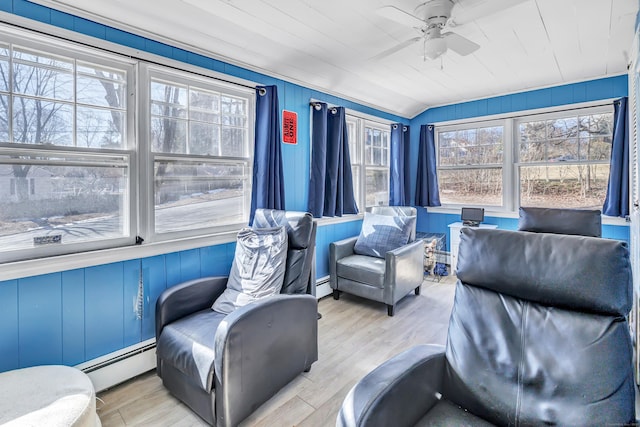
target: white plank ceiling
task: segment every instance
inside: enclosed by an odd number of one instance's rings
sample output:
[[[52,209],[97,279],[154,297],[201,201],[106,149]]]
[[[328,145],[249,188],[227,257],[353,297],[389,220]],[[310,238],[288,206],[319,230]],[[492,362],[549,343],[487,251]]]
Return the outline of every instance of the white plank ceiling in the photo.
[[[391,4],[411,13],[420,2],[415,0],[37,0],[37,2],[146,35],[153,35],[204,51],[216,58],[409,118],[431,107],[526,90],[623,74],[626,70],[638,6],[638,0],[537,0],[501,1],[502,7],[494,13],[478,13],[475,19],[449,29],[479,44],[481,48],[465,57],[450,51],[434,61],[423,61],[417,43],[382,59],[370,59],[381,52],[418,35],[415,29],[400,24],[376,13],[377,8]],[[491,9],[493,0],[456,0],[453,14]]]

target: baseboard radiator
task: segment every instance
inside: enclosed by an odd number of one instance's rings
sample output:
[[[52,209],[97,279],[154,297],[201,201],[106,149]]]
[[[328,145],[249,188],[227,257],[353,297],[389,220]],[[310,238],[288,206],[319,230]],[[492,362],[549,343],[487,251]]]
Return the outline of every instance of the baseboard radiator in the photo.
[[[156,365],[156,348],[155,339],[151,339],[143,342],[86,362],[76,366],[88,375],[92,382],[96,391],[98,392],[112,387],[148,371],[155,369]]]
[[[330,288],[329,281],[329,276],[325,276],[316,280],[316,298],[319,299],[331,294],[332,293],[332,289]]]

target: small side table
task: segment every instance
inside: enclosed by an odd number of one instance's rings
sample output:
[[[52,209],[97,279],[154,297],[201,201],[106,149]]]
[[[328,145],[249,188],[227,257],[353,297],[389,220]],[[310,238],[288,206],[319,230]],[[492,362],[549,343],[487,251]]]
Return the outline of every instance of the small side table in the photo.
[[[455,222],[448,225],[450,232],[450,243],[451,265],[451,271],[455,274],[457,267],[458,252],[460,241],[460,233],[462,228],[469,227],[460,222]],[[499,227],[497,225],[489,224],[481,224],[476,228],[491,229],[496,229]]]

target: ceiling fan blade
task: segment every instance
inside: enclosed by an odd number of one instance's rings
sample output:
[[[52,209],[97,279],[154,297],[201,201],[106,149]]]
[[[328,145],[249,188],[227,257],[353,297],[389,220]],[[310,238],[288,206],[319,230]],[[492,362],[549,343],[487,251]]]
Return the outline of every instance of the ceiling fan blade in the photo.
[[[447,33],[442,33],[442,37],[444,37],[447,44],[447,48],[452,50],[462,56],[469,55],[481,47],[474,42],[458,34],[451,32],[445,32]]]
[[[405,41],[370,58],[372,60],[378,60],[386,57],[396,52],[401,50],[414,43],[423,39],[423,37],[415,37]]]
[[[462,3],[457,1],[452,12],[452,17],[448,22],[448,26],[453,27],[463,25],[480,18],[491,15],[525,2],[529,0],[482,0],[474,2],[476,4]]]
[[[424,26],[425,22],[421,19],[408,12],[405,11],[394,6],[384,6],[376,9],[376,13],[381,16],[406,26],[419,28]]]

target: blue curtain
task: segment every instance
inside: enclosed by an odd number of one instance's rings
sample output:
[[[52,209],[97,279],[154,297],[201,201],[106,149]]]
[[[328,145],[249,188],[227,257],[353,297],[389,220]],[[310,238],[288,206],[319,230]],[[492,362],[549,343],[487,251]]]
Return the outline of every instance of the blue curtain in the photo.
[[[249,224],[253,222],[254,213],[257,208],[277,209],[285,210],[284,181],[281,148],[280,142],[281,136],[279,117],[279,106],[277,90],[277,86],[257,87],[256,90],[255,147],[254,151],[253,180],[250,217]]]
[[[603,208],[603,214],[611,216],[625,217],[629,215],[629,137],[628,120],[627,97],[622,98],[614,101],[614,112],[613,135],[610,163],[610,172],[607,193]]]
[[[390,185],[389,206],[401,206],[410,205],[410,199],[409,194],[410,190],[409,161],[409,143],[409,127],[400,123],[391,124],[390,153]]]
[[[440,206],[440,204],[436,165],[434,125],[422,125],[420,131],[420,140],[418,160],[415,202],[415,206]]]
[[[406,130],[404,133],[404,158],[405,156],[404,165],[405,168],[404,173],[404,185],[405,195],[403,203],[404,206],[412,206],[411,189],[411,181],[410,166],[411,162],[410,141],[410,126],[406,125]]]
[[[312,147],[311,174],[309,192],[309,197],[308,210],[314,217],[319,218],[323,216],[324,208],[325,185],[326,173],[327,129],[327,105],[323,103],[314,103],[312,110],[312,138],[311,143]]]
[[[313,107],[312,120],[312,155],[308,210],[317,218],[324,216],[332,217],[358,213],[358,209],[355,201],[348,142],[348,131],[345,118],[345,110],[342,106],[329,108],[323,103],[315,103]]]

